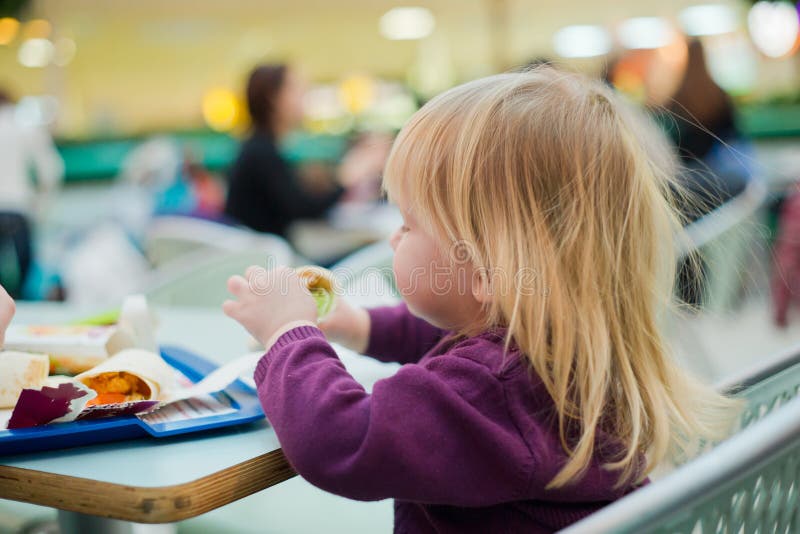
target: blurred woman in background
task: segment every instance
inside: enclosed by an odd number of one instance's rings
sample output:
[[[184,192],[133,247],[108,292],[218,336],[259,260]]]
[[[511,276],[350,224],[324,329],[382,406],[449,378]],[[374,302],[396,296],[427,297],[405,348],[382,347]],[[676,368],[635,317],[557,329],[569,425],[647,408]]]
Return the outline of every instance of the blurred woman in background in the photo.
[[[56,150],[49,132],[42,127],[30,126],[20,123],[15,114],[15,106],[8,94],[0,88],[0,281],[12,296],[20,298],[31,264],[32,256],[31,219],[36,211],[43,212],[46,205],[45,198],[61,181],[64,169],[63,162]],[[31,181],[30,171],[32,167],[35,172],[35,182]]]
[[[750,171],[743,163],[743,158],[737,158],[729,146],[734,144],[737,151],[747,150],[739,142],[740,136],[734,122],[734,107],[730,97],[713,79],[708,69],[703,46],[699,40],[692,40],[688,46],[688,59],[681,83],[664,110],[666,116],[663,121],[675,145],[684,170],[683,183],[693,195],[693,202],[682,209],[689,220],[695,220],[739,194],[746,186]]]
[[[345,156],[337,170],[335,178],[313,192],[304,188],[295,172],[281,154],[278,147],[284,136],[299,126],[303,117],[303,100],[305,92],[305,82],[296,70],[284,64],[258,66],[250,73],[246,94],[248,109],[252,123],[252,134],[243,144],[229,175],[230,186],[225,209],[226,215],[255,230],[285,236],[290,224],[299,219],[320,217],[342,197],[348,187],[379,175],[388,154],[389,144],[382,142],[374,143],[368,142],[356,144]]]

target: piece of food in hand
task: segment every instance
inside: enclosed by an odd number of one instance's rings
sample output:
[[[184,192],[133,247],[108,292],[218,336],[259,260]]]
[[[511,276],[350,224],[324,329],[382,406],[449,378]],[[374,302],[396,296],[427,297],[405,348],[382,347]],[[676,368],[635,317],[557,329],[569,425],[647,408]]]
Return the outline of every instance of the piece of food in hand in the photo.
[[[50,369],[52,374],[77,374],[92,368],[105,361],[113,354],[135,346],[133,338],[129,334],[115,326],[59,325],[18,325],[10,327],[6,335],[5,349],[48,354],[50,358]]]
[[[316,303],[317,307],[318,319],[321,320],[331,312],[334,308],[336,303],[335,294],[335,279],[332,272],[323,268],[315,266],[304,266],[296,269],[296,272],[304,281]]]
[[[75,378],[96,392],[98,396],[88,405],[103,405],[145,400],[160,400],[175,388],[175,372],[158,354],[140,349],[125,349],[94,368],[78,375]]]
[[[50,364],[48,355],[42,354],[36,354],[13,351],[2,351],[0,355],[0,408],[7,408],[14,407],[23,389],[40,389],[48,376]]]

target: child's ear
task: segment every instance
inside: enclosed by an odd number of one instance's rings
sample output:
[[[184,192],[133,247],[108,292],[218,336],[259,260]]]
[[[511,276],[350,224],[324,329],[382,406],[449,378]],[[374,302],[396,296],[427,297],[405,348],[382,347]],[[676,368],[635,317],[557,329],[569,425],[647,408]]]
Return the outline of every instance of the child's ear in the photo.
[[[485,304],[490,301],[492,292],[491,283],[486,269],[476,269],[473,274],[472,279],[472,293],[474,298],[481,304]]]

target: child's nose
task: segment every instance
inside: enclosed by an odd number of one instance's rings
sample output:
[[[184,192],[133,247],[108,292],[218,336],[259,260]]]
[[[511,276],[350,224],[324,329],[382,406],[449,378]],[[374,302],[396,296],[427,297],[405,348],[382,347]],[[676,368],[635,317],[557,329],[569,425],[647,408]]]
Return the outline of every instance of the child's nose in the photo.
[[[397,245],[399,242],[401,234],[401,230],[400,229],[396,229],[392,234],[389,239],[389,242],[391,247],[393,251],[396,251]]]

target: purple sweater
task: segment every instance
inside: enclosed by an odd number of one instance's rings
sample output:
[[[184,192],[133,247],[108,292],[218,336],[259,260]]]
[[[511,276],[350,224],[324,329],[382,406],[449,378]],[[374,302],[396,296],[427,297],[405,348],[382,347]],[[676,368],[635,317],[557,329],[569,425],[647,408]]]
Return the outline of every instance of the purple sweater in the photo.
[[[553,402],[538,378],[516,351],[504,355],[502,335],[489,333],[458,340],[410,314],[405,306],[372,309],[368,354],[378,359],[406,364],[393,376],[376,382],[371,395],[349,375],[321,331],[311,326],[299,326],[282,335],[256,367],[255,378],[261,403],[293,468],[309,482],[327,491],[356,500],[395,499],[395,533],[438,532],[551,532],[577,521],[633,489],[614,489],[618,474],[605,471],[595,459],[580,482],[554,491],[544,489],[567,459],[558,439]]]

